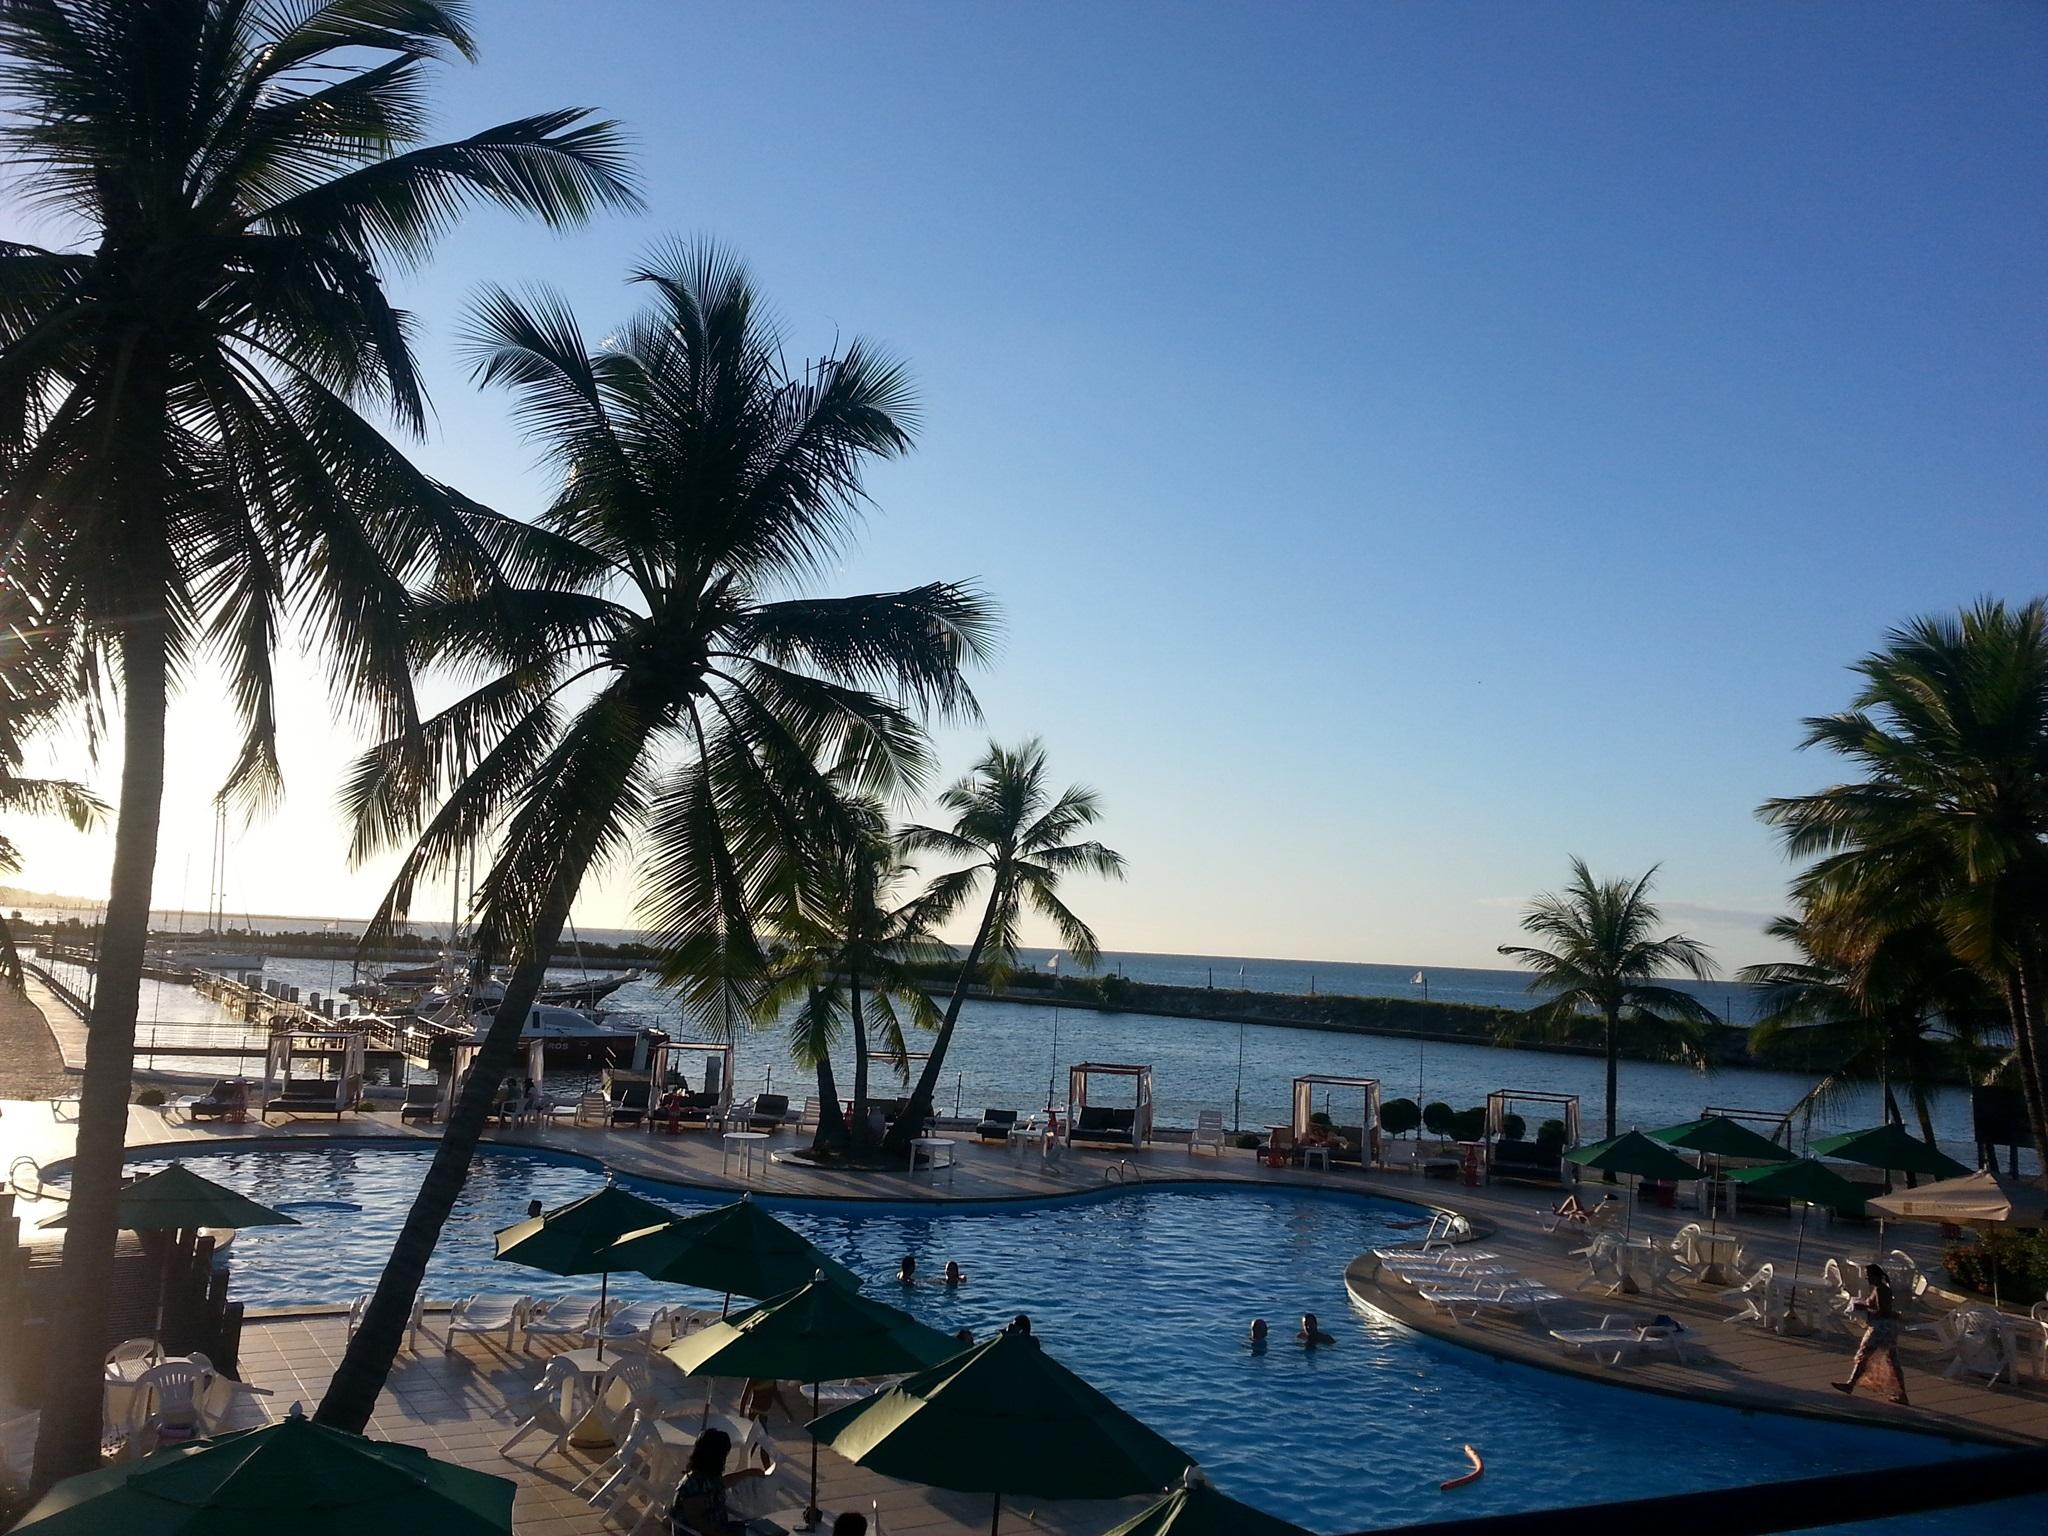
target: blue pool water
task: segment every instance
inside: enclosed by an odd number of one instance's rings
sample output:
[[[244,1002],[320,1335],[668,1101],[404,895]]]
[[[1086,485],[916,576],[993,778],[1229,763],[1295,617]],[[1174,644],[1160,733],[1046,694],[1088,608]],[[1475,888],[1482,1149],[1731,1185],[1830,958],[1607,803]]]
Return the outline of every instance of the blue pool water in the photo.
[[[1226,1491],[1315,1530],[1327,1531],[1699,1489],[1973,1454],[1980,1448],[1934,1438],[1736,1411],[1591,1384],[1437,1342],[1349,1305],[1341,1274],[1363,1248],[1411,1238],[1414,1208],[1340,1194],[1270,1188],[1154,1187],[1077,1202],[935,1208],[820,1202],[763,1202],[862,1277],[870,1290],[946,1330],[985,1332],[1024,1310],[1049,1350],[1195,1456]],[[215,1178],[267,1204],[294,1203],[300,1227],[244,1231],[230,1249],[234,1297],[254,1306],[341,1301],[375,1283],[389,1240],[429,1161],[424,1149],[342,1145],[184,1154]],[[531,1198],[553,1206],[597,1188],[602,1176],[587,1164],[510,1151],[484,1152],[429,1270],[426,1294],[442,1300],[476,1289],[561,1293],[573,1283],[492,1260],[491,1232],[522,1217]],[[2048,1529],[2048,1497],[2012,1505],[1858,1527],[1885,1536]],[[1316,1311],[1337,1345],[1309,1354],[1280,1341],[1256,1357],[1241,1342],[1250,1317],[1265,1315],[1284,1339],[1302,1310]],[[971,1278],[964,1288],[900,1287],[894,1273],[906,1251],[929,1273],[957,1259]],[[620,1182],[681,1211],[716,1202],[712,1194],[624,1179]],[[1448,1495],[1437,1484],[1465,1470],[1461,1447],[1470,1441],[1488,1461],[1485,1477]],[[613,1294],[679,1299],[680,1290],[621,1275]]]

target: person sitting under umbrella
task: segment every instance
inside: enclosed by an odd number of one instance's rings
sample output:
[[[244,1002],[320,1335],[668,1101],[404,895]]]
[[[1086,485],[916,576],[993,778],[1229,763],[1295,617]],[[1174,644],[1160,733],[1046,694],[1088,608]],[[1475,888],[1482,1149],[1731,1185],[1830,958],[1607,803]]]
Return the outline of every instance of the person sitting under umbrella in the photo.
[[[684,1478],[680,1484],[671,1511],[671,1521],[678,1529],[701,1536],[743,1536],[748,1522],[731,1519],[727,1512],[727,1491],[745,1479],[765,1476],[765,1469],[753,1465],[728,1474],[724,1468],[731,1449],[731,1439],[722,1429],[710,1428],[701,1433],[691,1451]]]

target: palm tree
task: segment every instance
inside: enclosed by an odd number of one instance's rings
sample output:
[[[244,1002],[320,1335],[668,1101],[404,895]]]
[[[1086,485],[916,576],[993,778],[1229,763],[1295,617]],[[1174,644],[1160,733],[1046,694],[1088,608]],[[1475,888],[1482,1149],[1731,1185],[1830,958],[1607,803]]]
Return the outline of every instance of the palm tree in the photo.
[[[939,1016],[920,980],[919,968],[940,958],[946,949],[930,934],[928,910],[921,899],[897,901],[895,893],[912,870],[900,861],[879,801],[861,800],[846,808],[852,838],[816,861],[816,869],[773,910],[767,921],[776,945],[755,1014],[766,1023],[786,1018],[793,1057],[817,1074],[820,1108],[818,1147],[836,1149],[869,1143],[868,1112],[871,1060],[879,1054],[907,1078],[910,1055],[904,1022],[927,1032],[938,1028]],[[840,1114],[831,1056],[834,1049],[850,1037],[854,1073],[851,1125]]]
[[[890,1129],[890,1150],[901,1152],[928,1117],[971,982],[984,971],[992,987],[1016,964],[1021,922],[1027,907],[1051,922],[1064,948],[1086,967],[1099,956],[1095,933],[1059,898],[1058,884],[1070,872],[1123,878],[1123,857],[1098,842],[1071,840],[1098,819],[1100,808],[1094,791],[1076,784],[1053,796],[1044,744],[1034,737],[1011,750],[991,741],[986,756],[938,797],[938,807],[952,815],[951,827],[909,826],[898,835],[905,851],[970,861],[933,881],[924,902],[934,928],[961,908],[986,876],[989,891],[980,923],[963,962],[930,1053],[906,1109]]]
[[[410,845],[370,930],[373,937],[406,911],[419,881],[488,846],[475,909],[479,955],[510,961],[506,991],[360,1327],[317,1413],[322,1421],[359,1432],[375,1404],[416,1293],[577,892],[593,869],[636,863],[651,937],[670,952],[686,1009],[715,1029],[749,1014],[766,960],[757,919],[815,848],[846,840],[848,815],[841,794],[882,795],[921,782],[927,744],[913,710],[970,716],[976,707],[959,669],[986,652],[992,615],[973,589],[951,583],[834,599],[774,595],[822,569],[843,546],[863,505],[865,465],[908,449],[912,401],[902,369],[859,340],[793,379],[746,269],[712,245],[668,254],[634,275],[651,290],[649,309],[591,350],[559,298],[486,292],[468,338],[480,381],[512,387],[521,417],[560,477],[541,529],[504,528],[548,582],[452,589],[417,613],[418,660],[482,680],[440,715],[368,752],[345,791],[358,857]]]
[[[1874,934],[1851,913],[1811,909],[1772,921],[1766,932],[1800,950],[1802,959],[1745,966],[1740,978],[1763,989],[1764,1010],[1750,1033],[1749,1050],[1759,1058],[1790,1058],[1801,1066],[1822,1064],[1823,1074],[1801,1103],[1823,1108],[1865,1085],[1878,1085],[1889,1121],[1903,1125],[1902,1090],[1916,1117],[1922,1139],[1935,1146],[1932,1095],[1959,1072],[1973,1078],[1989,1059],[1979,1042],[1998,1017],[1997,1003],[1980,978],[1959,963],[1936,931],[1927,925]]]
[[[493,202],[562,226],[633,201],[614,128],[571,109],[518,119],[453,143],[423,147],[429,68],[475,51],[459,4],[349,0],[283,5],[234,0],[0,0],[0,83],[11,103],[4,138],[16,190],[78,239],[69,249],[0,244],[0,548],[27,573],[50,622],[76,628],[118,668],[124,750],[115,851],[81,1095],[61,1316],[38,1449],[38,1482],[92,1466],[99,1438],[97,1385],[115,1236],[113,1222],[160,808],[168,685],[203,651],[222,659],[246,736],[225,792],[258,806],[277,791],[271,649],[287,612],[309,624],[348,703],[398,730],[412,715],[403,634],[409,583],[437,553],[470,559],[460,521],[360,412],[371,408],[416,433],[426,410],[403,315],[386,298],[379,265],[420,261],[469,203]]]
[[[1530,1028],[1555,1039],[1580,1036],[1589,1017],[1598,1021],[1605,1058],[1605,1106],[1608,1137],[1618,1134],[1618,1063],[1625,1032],[1633,1053],[1704,1067],[1704,1029],[1717,1021],[1711,1009],[1691,995],[1657,980],[1677,971],[1704,981],[1714,974],[1705,946],[1683,935],[1651,936],[1663,919],[1658,908],[1647,899],[1657,868],[1634,880],[1597,881],[1582,859],[1572,858],[1572,878],[1562,893],[1541,894],[1520,920],[1523,930],[1547,942],[1548,947],[1500,946],[1498,953],[1536,972],[1529,990],[1553,994],[1502,1032],[1504,1043]]]
[[[2001,997],[2036,1150],[2048,1162],[2048,1093],[2042,1076],[2048,1057],[2048,997],[2044,997],[2043,947],[2048,928],[2048,604],[2038,599],[2016,609],[1988,599],[1953,617],[1922,618],[1890,633],[1884,648],[1861,659],[1853,669],[1863,679],[1850,711],[1806,720],[1805,746],[1821,746],[1851,762],[1864,777],[1810,794],[1767,800],[1758,813],[1780,831],[1788,855],[1815,860],[1795,879],[1794,896],[1805,902],[1847,902],[1878,932],[1932,924],[1959,959],[1980,973]]]
[[[103,802],[84,786],[73,781],[26,776],[23,772],[29,742],[62,710],[74,691],[73,667],[82,659],[64,638],[40,626],[26,594],[18,587],[0,584],[0,814],[62,817],[80,831],[92,830],[107,810]],[[0,918],[0,981],[20,992],[26,984],[15,932]],[[23,867],[19,848],[0,830],[0,874],[13,874]]]

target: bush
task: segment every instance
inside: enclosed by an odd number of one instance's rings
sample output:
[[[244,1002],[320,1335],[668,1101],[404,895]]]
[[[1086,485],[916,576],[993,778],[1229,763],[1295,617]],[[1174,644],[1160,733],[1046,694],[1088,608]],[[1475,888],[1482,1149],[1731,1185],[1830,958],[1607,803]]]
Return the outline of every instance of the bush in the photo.
[[[1989,1295],[1995,1292],[2009,1298],[2031,1298],[2048,1293],[2048,1234],[1993,1229],[1983,1232],[1976,1243],[1953,1243],[1945,1247],[1942,1262],[1958,1288]]]
[[[1231,1138],[1231,1145],[1240,1150],[1258,1150],[1262,1144],[1262,1137],[1252,1133],[1239,1133]]]
[[[1563,1120],[1554,1118],[1543,1121],[1536,1132],[1535,1143],[1539,1150],[1549,1156],[1561,1156],[1565,1139],[1565,1126]]]
[[[1486,1110],[1481,1106],[1458,1112],[1452,1119],[1452,1138],[1459,1141],[1478,1141],[1484,1139],[1486,1127]]]
[[[149,1107],[162,1107],[167,1101],[167,1095],[162,1089],[154,1087],[146,1087],[137,1094],[134,1101],[138,1106]]]
[[[1326,1112],[1314,1112],[1310,1117],[1310,1124],[1324,1130],[1330,1130],[1334,1128],[1334,1122],[1331,1116]]]
[[[1381,1127],[1388,1135],[1401,1136],[1416,1130],[1422,1123],[1422,1110],[1413,1099],[1397,1098],[1385,1102],[1381,1107],[1380,1116]]]
[[[1422,1108],[1422,1125],[1434,1136],[1447,1139],[1451,1136],[1455,1122],[1456,1114],[1446,1102],[1433,1101]]]
[[[1508,1111],[1502,1118],[1502,1135],[1503,1139],[1519,1141],[1525,1137],[1527,1126],[1524,1117]]]
[[[356,1103],[355,1110],[360,1113],[374,1113],[379,1111],[382,1107],[378,1101],[365,1098]]]

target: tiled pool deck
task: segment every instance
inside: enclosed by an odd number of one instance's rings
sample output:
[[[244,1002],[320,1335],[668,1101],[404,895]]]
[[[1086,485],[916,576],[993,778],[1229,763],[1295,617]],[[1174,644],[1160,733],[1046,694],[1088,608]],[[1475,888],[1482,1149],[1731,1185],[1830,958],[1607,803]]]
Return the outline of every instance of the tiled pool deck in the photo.
[[[1692,1366],[1653,1361],[1611,1368],[1560,1353],[1541,1326],[1512,1322],[1444,1323],[1355,1265],[1349,1278],[1354,1295],[1415,1327],[1471,1347],[1620,1384],[1752,1406],[1946,1431],[1997,1441],[2048,1441],[2048,1388],[2025,1359],[2022,1385],[1990,1389],[1929,1370],[1931,1340],[1910,1333],[1901,1346],[1913,1408],[1842,1397],[1827,1385],[1844,1374],[1852,1343],[1840,1336],[1786,1338],[1724,1321],[1733,1308],[1715,1289],[1681,1285],[1679,1294],[1611,1303],[1574,1285],[1583,1273],[1567,1242],[1542,1230],[1556,1192],[1504,1185],[1470,1188],[1402,1173],[1329,1175],[1264,1169],[1246,1152],[1191,1156],[1180,1146],[1164,1145],[1127,1158],[1075,1149],[1051,1165],[1032,1153],[980,1147],[962,1138],[958,1170],[937,1182],[900,1173],[825,1173],[781,1164],[759,1165],[748,1187],[779,1194],[894,1201],[1028,1199],[1096,1189],[1127,1172],[1145,1182],[1188,1179],[1322,1184],[1454,1208],[1488,1231],[1486,1246],[1524,1273],[1573,1295],[1551,1321],[1582,1325],[1614,1311],[1644,1320],[1663,1311],[1693,1328],[1701,1360]],[[591,1532],[598,1519],[571,1490],[589,1466],[552,1457],[537,1470],[530,1465],[531,1440],[508,1462],[495,1449],[512,1431],[502,1412],[506,1395],[538,1375],[538,1355],[466,1338],[452,1356],[441,1353],[438,1322],[421,1355],[402,1354],[373,1426],[374,1432],[519,1481],[517,1520],[521,1533]],[[584,1154],[632,1175],[714,1189],[744,1187],[723,1169],[718,1136],[559,1126],[493,1132],[494,1140]],[[254,1319],[244,1336],[244,1375],[274,1392],[277,1412],[296,1399],[315,1402],[344,1341],[341,1319],[329,1315]],[[879,1506],[887,1530],[969,1534],[987,1529],[987,1501],[888,1482],[825,1453],[821,1461],[826,1508]],[[189,1123],[181,1116],[138,1107],[130,1111],[130,1147],[277,1137],[432,1138],[434,1129],[400,1126],[392,1113],[237,1126]],[[25,1155],[45,1164],[70,1155],[73,1123],[47,1102],[0,1102],[0,1168]],[[1752,1253],[1789,1260],[1794,1232],[1785,1217],[1745,1216],[1733,1224]],[[1805,1243],[1811,1266],[1868,1247],[1871,1229],[1813,1225]],[[1034,1513],[1042,1528],[1078,1532],[1108,1528],[1112,1509],[1068,1505]],[[1894,1227],[1886,1240],[1932,1259],[1931,1228]],[[1637,1234],[1672,1233],[1686,1215],[1647,1210],[1636,1217]],[[795,1424],[775,1420],[769,1432],[797,1461],[807,1443]],[[30,1237],[44,1212],[24,1203],[22,1229]],[[792,1132],[775,1144],[800,1145]]]

